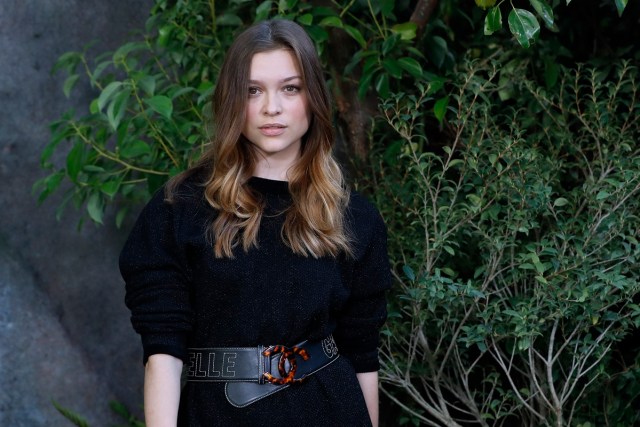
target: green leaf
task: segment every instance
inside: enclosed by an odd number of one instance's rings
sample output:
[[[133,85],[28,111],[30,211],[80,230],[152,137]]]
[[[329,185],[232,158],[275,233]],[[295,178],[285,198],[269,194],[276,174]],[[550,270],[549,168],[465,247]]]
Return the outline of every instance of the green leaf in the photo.
[[[299,16],[297,19],[300,24],[305,25],[307,26],[312,24],[313,22],[313,15],[309,13]]]
[[[77,414],[63,407],[55,401],[52,401],[54,407],[67,419],[73,424],[78,427],[89,427],[88,422],[83,418]]]
[[[606,191],[602,190],[598,192],[598,193],[596,196],[596,200],[601,201],[599,200],[603,200],[609,197],[610,195],[610,193]]]
[[[125,60],[127,55],[131,52],[137,50],[147,49],[147,45],[143,42],[131,42],[125,44],[116,50],[116,51],[113,55],[113,62],[121,62]]]
[[[386,73],[381,73],[376,80],[375,86],[376,90],[381,97],[385,98],[389,97],[390,90],[389,83],[389,75]]]
[[[408,72],[413,76],[417,78],[423,78],[423,71],[421,66],[419,62],[412,58],[408,57],[405,57],[398,59],[398,65]]]
[[[539,35],[540,29],[539,23],[532,13],[523,9],[514,8],[510,13],[508,19],[510,31],[515,35],[517,40],[522,47],[529,48]]]
[[[272,1],[268,0],[261,3],[256,9],[256,14],[255,21],[261,21],[269,17],[272,5]]]
[[[368,73],[363,73],[363,75],[361,79],[360,80],[358,87],[358,98],[363,99],[370,88],[371,82],[373,79],[375,72],[376,71],[372,71]]]
[[[394,59],[384,59],[382,63],[386,71],[393,77],[399,80],[402,76],[402,69]]]
[[[151,153],[151,148],[148,143],[141,140],[135,140],[134,142],[125,144],[119,152],[122,157],[126,159],[131,159],[142,155]]]
[[[615,0],[615,4],[618,11],[619,16],[623,16],[622,15],[627,5],[628,1],[629,0]]]
[[[153,76],[147,75],[138,80],[137,83],[142,90],[149,96],[153,96],[155,91],[156,83],[156,78]]]
[[[417,23],[409,21],[404,23],[397,24],[391,27],[392,32],[399,34],[402,40],[411,40],[415,38],[417,34]]]
[[[484,29],[484,35],[490,35],[502,28],[502,16],[501,11],[499,6],[495,7],[492,7],[487,14],[485,18]]]
[[[409,280],[414,281],[415,281],[416,277],[414,272],[412,268],[411,267],[407,265],[403,265],[402,269],[405,275]]]
[[[343,28],[343,23],[341,19],[337,16],[328,16],[324,18],[319,22],[319,26],[326,27],[332,26],[334,27]]]
[[[152,109],[168,119],[170,119],[173,111],[173,107],[172,100],[166,96],[158,95],[160,96],[155,96],[149,99],[145,100],[145,103],[149,105]]]
[[[100,187],[101,191],[111,198],[116,194],[120,186],[120,180],[112,180],[105,182]]]
[[[242,19],[236,15],[234,14],[222,14],[216,18],[216,24],[222,26],[242,26],[243,24]]]
[[[87,205],[87,211],[91,219],[96,223],[103,224],[104,206],[102,199],[99,193],[93,193],[89,198]]]
[[[113,130],[117,130],[120,123],[125,114],[129,97],[129,92],[122,91],[118,94],[113,101],[109,105],[107,109],[107,118],[109,123]]]
[[[64,83],[63,88],[63,92],[66,98],[70,98],[70,93],[73,87],[79,79],[79,75],[75,74],[68,76]]]
[[[427,42],[427,47],[428,55],[432,62],[440,69],[444,64],[445,59],[449,50],[446,40],[441,37],[437,36],[432,36]]]
[[[362,49],[366,49],[367,43],[361,33],[357,28],[347,25],[344,25],[344,30],[358,43]]]
[[[395,4],[395,0],[378,0],[382,14],[386,17],[390,16],[393,10]]]
[[[81,142],[77,142],[70,151],[67,156],[66,163],[66,168],[68,176],[74,181],[77,179],[78,173],[82,170],[84,159],[84,147]]]
[[[532,6],[540,17],[541,17],[547,28],[554,28],[554,18],[553,9],[543,0],[529,0]]]
[[[100,112],[109,101],[117,90],[122,86],[122,82],[118,81],[115,81],[108,84],[100,94],[98,98],[98,109]]]
[[[553,205],[557,207],[561,207],[566,205],[570,202],[565,198],[559,197],[561,198],[557,198],[554,202]]]
[[[442,123],[443,119],[444,118],[449,101],[449,96],[445,96],[445,97],[439,99],[435,102],[433,110],[435,116],[440,123]]]

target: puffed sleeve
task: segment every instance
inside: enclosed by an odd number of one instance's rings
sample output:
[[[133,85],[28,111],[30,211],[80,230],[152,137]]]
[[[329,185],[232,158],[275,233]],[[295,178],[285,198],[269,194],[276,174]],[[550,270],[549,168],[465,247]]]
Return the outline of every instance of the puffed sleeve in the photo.
[[[125,303],[131,312],[131,321],[135,331],[141,335],[144,355],[143,360],[145,364],[150,356],[158,353],[167,354],[185,360],[187,335],[191,327],[191,312],[189,300],[189,288],[190,276],[185,252],[178,242],[177,233],[179,222],[178,208],[164,200],[164,193],[160,189],[142,211],[130,234],[120,255],[119,263],[121,272],[126,284]]]
[[[378,356],[379,332],[386,319],[386,292],[391,286],[392,280],[387,250],[387,236],[386,227],[378,211],[367,202],[364,206],[352,208],[355,249],[354,259],[350,271],[351,293],[344,310],[340,314],[334,335],[341,354],[349,359],[357,373],[377,371],[380,366]],[[351,198],[362,198],[356,195]]]

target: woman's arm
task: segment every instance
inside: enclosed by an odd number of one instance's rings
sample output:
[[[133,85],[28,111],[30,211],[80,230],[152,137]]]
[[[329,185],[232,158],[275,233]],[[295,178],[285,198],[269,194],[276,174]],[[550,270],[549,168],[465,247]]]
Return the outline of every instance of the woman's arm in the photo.
[[[144,392],[144,408],[146,427],[175,427],[177,423],[177,418],[180,394],[180,386],[181,374],[183,362],[179,359],[166,354],[155,354],[150,356],[145,367]]]
[[[373,427],[378,427],[378,412],[379,414],[378,405],[378,372],[365,372],[363,373],[357,373],[356,375],[364,396],[365,401]]]

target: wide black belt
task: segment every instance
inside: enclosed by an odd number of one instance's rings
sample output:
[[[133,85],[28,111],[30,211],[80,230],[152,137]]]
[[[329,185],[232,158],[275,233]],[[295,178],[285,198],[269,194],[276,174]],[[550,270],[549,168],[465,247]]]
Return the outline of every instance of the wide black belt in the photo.
[[[211,348],[188,348],[187,382],[226,382],[225,391],[228,402],[237,407],[243,407],[296,383],[302,382],[305,378],[323,368],[334,361],[339,357],[338,351],[334,338],[330,335],[324,339],[316,342],[305,341],[292,347],[278,345],[272,346]]]

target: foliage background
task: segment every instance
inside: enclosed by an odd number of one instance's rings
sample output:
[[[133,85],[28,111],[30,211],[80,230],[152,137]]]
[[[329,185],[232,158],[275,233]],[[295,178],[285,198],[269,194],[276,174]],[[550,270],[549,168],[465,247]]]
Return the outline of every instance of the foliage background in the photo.
[[[336,103],[336,125],[340,131],[343,156],[357,186],[370,191],[388,223],[397,286],[391,299],[391,316],[384,345],[383,391],[393,404],[388,413],[402,423],[450,425],[467,421],[490,426],[517,420],[525,425],[600,423],[624,426],[637,420],[638,378],[637,346],[631,338],[638,326],[637,159],[637,65],[639,56],[632,34],[638,6],[620,2],[524,2],[520,4],[416,1],[280,2],[173,2],[158,0],[140,38],[96,59],[84,51],[63,55],[55,68],[68,72],[63,91],[68,97],[77,82],[87,78],[98,93],[87,114],[68,113],[52,124],[52,140],[42,154],[42,165],[53,172],[34,186],[44,200],[66,179],[70,180],[59,214],[68,202],[84,208],[89,219],[102,224],[107,206],[115,206],[117,225],[168,178],[186,167],[197,156],[207,138],[208,101],[222,56],[235,33],[252,22],[274,16],[294,19],[306,27],[323,56]],[[51,157],[62,148],[66,154],[66,164],[57,167]]]

